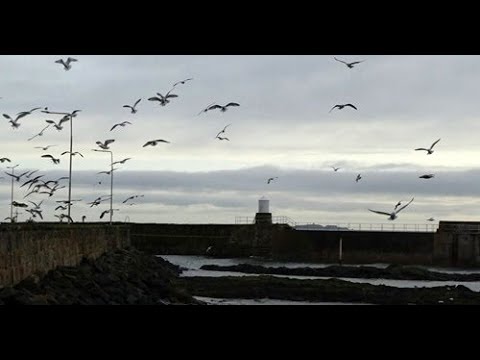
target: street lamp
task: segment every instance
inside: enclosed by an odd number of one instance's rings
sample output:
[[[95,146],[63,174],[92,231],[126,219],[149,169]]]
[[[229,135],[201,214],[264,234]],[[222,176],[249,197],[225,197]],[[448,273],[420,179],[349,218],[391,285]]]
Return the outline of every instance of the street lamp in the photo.
[[[12,223],[14,222],[13,213],[13,202],[14,184],[14,176],[11,176],[11,211],[10,218]],[[12,167],[7,167],[8,169],[12,169],[12,175],[14,175],[14,169],[20,165],[18,164]]]
[[[45,113],[50,114],[54,114],[68,116],[70,121],[70,143],[69,172],[69,176],[68,205],[68,219],[69,225],[71,222],[71,218],[70,214],[71,210],[71,186],[72,168],[73,136],[73,117],[76,117],[76,113],[82,110],[76,110],[71,113],[60,112],[56,112],[48,111],[46,107],[42,112]]]
[[[111,157],[111,168],[110,172],[111,180],[111,185],[110,204],[110,225],[112,225],[113,209],[113,152],[108,150],[104,150],[92,149],[93,151],[100,152],[106,152],[110,153]]]

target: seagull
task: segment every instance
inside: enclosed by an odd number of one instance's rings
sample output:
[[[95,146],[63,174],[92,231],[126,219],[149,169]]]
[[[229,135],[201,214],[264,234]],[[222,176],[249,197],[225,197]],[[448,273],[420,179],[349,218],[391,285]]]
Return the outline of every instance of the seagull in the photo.
[[[338,59],[335,56],[334,58],[335,60],[344,64],[349,68],[353,68],[354,66],[355,65],[363,62],[366,60],[357,61],[349,63],[346,62],[342,60]]]
[[[161,139],[156,139],[158,140],[153,140],[149,141],[143,145],[143,147],[150,146],[155,146],[160,142],[166,143],[170,143],[171,142]]]
[[[115,129],[115,128],[119,126],[123,127],[127,125],[125,124],[132,124],[131,122],[127,121],[123,121],[122,123],[118,123],[113,126],[110,130],[111,131]]]
[[[225,140],[230,141],[227,137],[223,137],[217,136],[216,138],[220,140]]]
[[[107,141],[106,139],[104,143],[103,143],[99,141],[96,142],[97,145],[101,148],[107,150],[110,148],[107,146],[115,141],[114,139],[108,139]]]
[[[277,177],[272,177],[267,179],[267,184],[269,184],[274,180],[279,178]]]
[[[114,171],[118,169],[116,168],[111,169],[113,170],[107,171],[103,171],[96,173],[99,174],[105,174],[110,175],[112,171]]]
[[[380,211],[377,211],[369,209],[369,211],[380,214],[389,216],[389,220],[394,220],[397,218],[397,214],[402,210],[408,206],[412,201],[413,203],[414,198],[412,198],[407,204],[401,207],[397,210],[395,210],[391,213],[384,212]]]
[[[184,84],[188,81],[194,80],[192,79],[194,78],[190,78],[183,80],[175,83],[174,85],[173,83],[173,87],[174,87],[180,84]]]
[[[173,90],[172,88],[165,96],[161,95],[163,94],[157,93],[158,97],[152,97],[147,100],[152,101],[159,101],[161,106],[164,106],[170,102],[169,98],[175,98],[179,96],[175,94],[171,94],[169,93]]]
[[[38,210],[39,210],[41,205],[42,204],[44,200],[43,200],[39,203],[38,204],[32,201],[28,201],[31,203],[36,207],[33,209]]]
[[[442,139],[439,139],[433,143],[429,149],[423,148],[418,148],[414,150],[417,151],[421,151],[419,150],[427,151],[427,155],[429,155],[433,153],[434,152],[433,147]]]
[[[10,204],[15,207],[20,207],[24,208],[28,207],[28,204],[16,202],[17,201],[14,201]]]
[[[60,205],[56,207],[55,210],[56,211],[59,209],[63,211],[67,210],[67,207],[65,206]]]
[[[112,166],[116,164],[123,164],[127,161],[131,159],[132,158],[126,158],[120,161],[117,161],[112,163]]]
[[[396,210],[400,205],[401,207],[401,203],[403,200],[399,201],[395,206],[394,210]]]
[[[339,168],[337,168],[333,166],[330,167],[336,172],[340,169],[342,168],[337,167]]]
[[[426,220],[429,221],[431,222],[436,220],[432,217]]]
[[[72,152],[72,156],[74,156],[78,154],[79,155],[83,158],[84,156],[79,152]],[[60,154],[63,155],[68,153],[70,153],[70,151],[66,151]]]
[[[12,162],[11,161],[9,158],[3,157],[4,158],[0,158],[0,162],[2,163],[6,161],[8,162]]]
[[[73,219],[68,215],[62,214],[58,215],[53,215],[58,218],[59,218],[60,222],[62,222],[64,218],[66,218],[71,222],[73,223]]]
[[[36,137],[38,136],[42,136],[44,131],[50,127],[50,124],[48,125],[39,132],[39,133],[28,139],[28,141],[30,141]]]
[[[30,215],[31,213],[34,219],[37,215],[43,220],[42,211],[37,209],[27,209],[26,211],[30,213]]]
[[[56,60],[55,63],[58,63],[63,65],[64,66],[64,70],[67,71],[71,69],[71,65],[69,65],[73,62],[77,62],[78,60],[74,58],[68,57],[66,61],[65,61],[62,59]]]
[[[9,123],[11,123],[12,128],[17,129],[19,126],[20,128],[20,123],[17,122],[26,115],[19,115],[14,119],[7,114],[3,114],[3,118],[4,117],[9,120]]]
[[[208,110],[220,109],[221,112],[225,112],[227,111],[227,107],[232,106],[237,107],[241,105],[239,104],[234,102],[230,102],[224,106],[218,105],[213,105],[208,108]]]
[[[219,132],[216,136],[215,138],[218,138],[220,134],[225,133],[226,128],[230,126],[232,124],[228,124],[228,125],[224,127],[224,129]]]
[[[137,113],[138,109],[137,111],[136,107],[140,102],[142,100],[141,98],[139,99],[135,102],[133,106],[127,105],[123,105],[124,108],[129,108],[131,109],[131,113],[133,114]]]
[[[345,107],[350,107],[356,110],[358,110],[357,107],[356,108],[353,104],[347,103],[349,104],[338,104],[332,107],[333,108],[329,111],[330,113],[333,109],[338,108],[340,110],[341,110]]]
[[[358,174],[356,178],[356,182],[357,182],[362,179],[361,174]]]
[[[34,147],[36,148],[43,149],[41,150],[46,151],[51,147],[58,146],[56,145],[48,145],[44,147],[39,146],[41,147]]]
[[[135,195],[131,196],[124,200],[122,203],[125,203],[129,201],[130,200],[140,197],[144,197],[144,195]]]
[[[29,171],[25,172],[17,176],[18,175],[11,174],[6,172],[4,173],[16,179],[17,182],[19,182],[22,176],[26,175]]]
[[[54,164],[58,164],[60,163],[60,159],[57,159],[52,156],[53,155],[47,154],[46,155],[42,155],[41,157],[46,158],[50,158],[53,162]]]
[[[51,124],[59,131],[63,129],[63,128],[62,124],[70,120],[70,117],[68,116],[64,116],[63,118],[59,120],[58,124],[53,120],[44,120],[48,123]]]
[[[427,174],[425,175],[419,176],[419,178],[426,179],[434,178],[435,175],[433,174]]]

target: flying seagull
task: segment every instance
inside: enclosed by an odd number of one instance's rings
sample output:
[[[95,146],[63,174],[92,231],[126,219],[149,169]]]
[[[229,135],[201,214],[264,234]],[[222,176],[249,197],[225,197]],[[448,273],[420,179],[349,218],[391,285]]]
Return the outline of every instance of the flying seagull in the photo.
[[[435,175],[433,174],[426,174],[418,177],[424,179],[429,179],[434,178]]]
[[[11,162],[11,160],[5,157],[1,158],[0,159],[1,164],[2,163],[6,161],[9,162]]]
[[[71,69],[71,63],[73,62],[77,62],[78,60],[74,58],[68,57],[66,61],[65,61],[62,59],[56,60],[55,63],[58,63],[63,65],[64,66],[64,70],[67,71]]]
[[[267,179],[267,184],[269,184],[274,180],[279,178],[277,177],[272,177]]]
[[[357,61],[349,63],[339,59],[335,57],[334,58],[335,60],[344,64],[349,68],[353,68],[354,66],[355,65],[363,62],[366,60]]]
[[[190,78],[183,80],[175,83],[174,85],[173,83],[173,87],[174,87],[180,84],[184,84],[188,81],[194,80],[192,79],[194,78]]]
[[[333,108],[329,111],[330,113],[333,109],[338,108],[340,110],[341,110],[346,107],[350,107],[356,110],[358,110],[357,107],[356,108],[353,104],[347,103],[349,104],[338,104],[332,107]]]
[[[79,152],[72,152],[72,156],[79,155],[83,158],[84,156]],[[64,152],[60,154],[63,155],[70,153],[70,151],[64,151]]]
[[[131,109],[131,113],[133,114],[137,113],[138,109],[137,111],[136,107],[142,99],[141,98],[139,99],[135,102],[133,106],[127,105],[123,105],[124,108],[129,108]]]
[[[215,138],[218,138],[220,134],[225,133],[225,130],[232,124],[227,124],[229,125],[225,126],[223,130],[222,130],[217,134]]]
[[[59,131],[63,129],[63,128],[62,124],[70,120],[70,117],[66,115],[61,119],[59,120],[58,124],[53,120],[44,120],[48,123],[51,124]]]
[[[104,143],[103,143],[99,141],[96,142],[96,144],[102,149],[107,150],[110,148],[107,146],[115,141],[114,139],[108,139],[107,141],[106,139]]]
[[[369,209],[369,211],[379,214],[385,215],[389,216],[389,220],[394,220],[397,218],[397,214],[402,210],[408,206],[412,201],[413,203],[414,198],[412,198],[407,204],[401,207],[397,210],[395,210],[391,213],[384,212],[380,211],[377,211]]]
[[[164,106],[170,102],[171,101],[167,99],[179,97],[175,94],[171,94],[169,93],[173,90],[172,88],[165,96],[161,95],[163,94],[157,93],[158,96],[156,97],[152,97],[147,100],[152,101],[159,101],[161,106]]]
[[[119,126],[123,127],[127,125],[125,124],[131,124],[131,122],[127,121],[123,121],[122,123],[118,123],[113,126],[110,130],[111,131],[115,129],[115,128]]]
[[[356,182],[357,182],[362,179],[361,174],[358,174],[356,178]]]
[[[119,164],[123,164],[127,161],[131,159],[132,158],[126,158],[120,161],[113,162],[112,165]]]
[[[340,169],[342,168],[337,167],[339,168],[337,168],[333,166],[330,167],[336,172]]]
[[[415,151],[421,151],[419,150],[427,151],[427,155],[429,155],[433,153],[434,152],[433,147],[442,139],[439,139],[433,143],[429,149],[423,148],[416,148]]]
[[[398,202],[395,206],[394,210],[396,210],[400,205],[401,207],[401,202],[405,200],[402,200]]]
[[[216,138],[220,140],[225,140],[230,141],[227,137],[223,137],[217,136]]]
[[[432,217],[426,220],[429,221],[431,222],[436,220]]]
[[[36,137],[41,136],[42,136],[44,131],[50,127],[50,124],[45,127],[37,134],[28,139],[28,141],[30,141]]]
[[[58,164],[60,163],[60,159],[57,159],[52,156],[53,155],[47,154],[45,155],[40,156],[43,158],[50,158],[54,164]]]
[[[226,112],[228,107],[231,106],[237,107],[241,105],[239,104],[234,102],[230,102],[224,106],[218,105],[216,104],[209,107],[207,111],[209,110],[220,109],[221,112]]]
[[[143,145],[143,147],[150,146],[155,146],[160,142],[166,143],[170,143],[171,142],[161,139],[156,139],[158,140],[153,140],[149,141]]]
[[[46,151],[51,147],[58,146],[56,145],[48,145],[44,147],[39,146],[41,147],[34,147],[37,148],[41,149],[45,151]]]

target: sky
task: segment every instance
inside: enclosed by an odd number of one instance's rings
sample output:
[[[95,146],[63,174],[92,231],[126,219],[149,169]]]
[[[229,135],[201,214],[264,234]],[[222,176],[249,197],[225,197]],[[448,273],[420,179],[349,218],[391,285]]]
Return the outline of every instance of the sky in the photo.
[[[397,202],[415,200],[399,214],[395,223],[425,224],[427,219],[477,221],[480,202],[480,168],[477,164],[480,155],[478,94],[480,86],[480,60],[479,56],[351,55],[81,55],[62,55],[14,56],[0,55],[0,112],[14,117],[17,113],[39,107],[58,112],[81,110],[73,120],[73,150],[83,154],[73,157],[72,176],[72,199],[79,200],[71,208],[72,220],[103,221],[99,215],[110,207],[109,200],[93,208],[86,204],[99,196],[110,195],[110,176],[97,172],[110,170],[110,154],[91,151],[98,148],[96,141],[116,139],[110,146],[115,161],[132,158],[114,170],[113,208],[115,221],[190,223],[235,223],[237,217],[253,217],[258,209],[258,199],[268,198],[273,216],[287,216],[299,223],[337,224],[342,223],[389,223],[387,216],[373,213],[367,209],[391,212]],[[62,117],[37,111],[19,120],[20,127],[14,130],[3,116],[0,121],[0,157],[12,159],[0,165],[0,221],[10,215],[11,183],[8,166],[19,165],[14,173],[38,169],[37,174],[52,179],[68,175],[69,157],[60,153],[69,150],[70,126],[68,121],[60,132],[50,126],[41,136],[27,140],[45,128],[47,119],[58,121]],[[53,196],[34,194],[27,197],[23,178],[14,184],[14,200],[18,202],[42,202],[44,220],[55,221],[57,201],[68,199],[68,188],[61,189]],[[189,78],[194,80],[178,85],[170,92],[179,96],[165,106],[146,99],[170,91],[174,83]],[[213,110],[197,115],[211,103],[224,105],[230,102],[241,104],[224,112]],[[67,72],[55,60],[70,57],[78,59]],[[152,139],[164,139],[170,142],[151,147],[142,146]],[[333,58],[349,61],[365,60],[351,69]],[[124,106],[142,98],[134,115]],[[432,155],[414,148],[428,147],[439,138]],[[358,110],[348,108],[331,110],[335,104],[353,103]],[[227,124],[225,135],[230,141],[214,139]],[[19,221],[26,221],[31,215],[19,208]],[[43,157],[44,153],[61,159],[58,165]],[[110,131],[113,125],[124,121],[132,123]],[[126,203],[121,203],[131,195],[144,195]],[[34,147],[56,144],[45,152]],[[434,178],[426,180],[418,178],[424,174],[435,174]],[[279,178],[267,185],[269,177]],[[336,173],[331,166],[341,167]],[[363,179],[355,182],[358,173]]]

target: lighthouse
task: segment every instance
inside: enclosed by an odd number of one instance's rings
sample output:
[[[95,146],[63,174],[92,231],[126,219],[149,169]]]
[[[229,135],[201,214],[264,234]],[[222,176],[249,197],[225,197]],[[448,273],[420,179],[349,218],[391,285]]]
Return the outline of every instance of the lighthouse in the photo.
[[[255,219],[255,223],[258,224],[272,224],[272,214],[270,213],[269,206],[269,201],[267,198],[263,197],[258,201],[258,211],[256,214]]]

